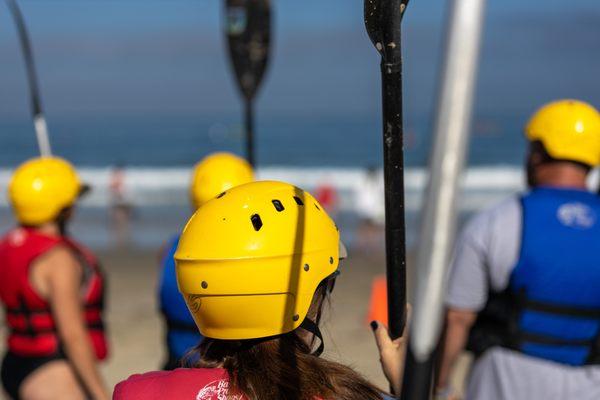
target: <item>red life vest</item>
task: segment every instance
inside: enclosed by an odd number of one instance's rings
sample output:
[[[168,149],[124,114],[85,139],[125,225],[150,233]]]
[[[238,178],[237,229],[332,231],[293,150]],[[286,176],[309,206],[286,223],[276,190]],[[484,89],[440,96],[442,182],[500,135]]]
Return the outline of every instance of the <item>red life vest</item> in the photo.
[[[84,278],[83,295],[85,319],[90,339],[95,351],[96,357],[101,360],[107,357],[107,346],[102,317],[104,289],[103,279],[96,259],[90,251],[79,244],[65,237],[51,237],[27,228],[14,228],[0,242],[0,298],[5,308],[7,321],[10,332],[8,339],[8,347],[11,352],[22,356],[41,357],[53,355],[60,351],[60,341],[49,303],[39,295],[29,281],[30,266],[40,256],[59,245],[66,246],[72,250],[82,265]]]

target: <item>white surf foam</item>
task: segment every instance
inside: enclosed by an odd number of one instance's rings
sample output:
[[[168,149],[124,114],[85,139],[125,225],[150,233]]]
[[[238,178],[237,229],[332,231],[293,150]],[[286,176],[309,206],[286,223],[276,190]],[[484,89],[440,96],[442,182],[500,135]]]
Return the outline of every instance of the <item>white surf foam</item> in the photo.
[[[125,170],[124,187],[125,198],[135,206],[180,206],[188,203],[187,188],[190,178],[190,168],[167,168],[133,167]],[[346,211],[356,211],[357,194],[364,189],[368,174],[363,169],[353,168],[324,168],[265,167],[258,170],[258,178],[262,180],[278,180],[288,182],[313,192],[320,184],[331,184],[339,193],[340,209]],[[520,167],[512,166],[490,166],[469,168],[463,178],[460,206],[461,211],[469,211],[481,208],[508,195],[524,188],[524,177]],[[111,168],[88,168],[84,167],[79,169],[83,179],[93,187],[93,192],[82,201],[83,207],[107,207],[111,202],[111,193],[110,188]],[[407,168],[405,176],[406,202],[407,211],[417,211],[420,204],[428,173],[422,168]],[[11,171],[7,169],[0,171],[0,206],[7,207],[7,198],[6,193]],[[382,173],[378,170],[378,192],[378,196],[382,196],[383,180]]]

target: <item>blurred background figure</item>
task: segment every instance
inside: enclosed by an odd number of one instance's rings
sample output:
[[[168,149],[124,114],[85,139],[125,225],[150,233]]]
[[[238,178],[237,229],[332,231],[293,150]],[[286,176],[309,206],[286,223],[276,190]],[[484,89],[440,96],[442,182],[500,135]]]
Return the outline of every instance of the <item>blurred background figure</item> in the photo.
[[[77,200],[88,189],[81,182],[73,166],[62,158],[35,158],[19,166],[13,174],[9,187],[10,202],[19,225],[7,233],[0,243],[0,298],[5,309],[9,332],[6,350],[2,361],[1,376],[4,389],[14,400],[109,398],[109,392],[100,375],[97,362],[107,357],[107,343],[103,324],[104,280],[96,259],[92,253],[69,236],[67,229]]]
[[[161,261],[161,271],[159,285],[159,291],[160,309],[165,323],[167,356],[163,369],[170,370],[182,366],[182,358],[202,340],[194,321],[177,286],[174,257],[179,241],[179,234],[176,234],[166,245],[162,252]],[[194,167],[192,179],[189,187],[190,201],[193,211],[208,201],[233,187],[253,181],[254,177],[251,166],[244,159],[229,153],[215,153],[204,158]]]
[[[339,204],[339,200],[337,190],[334,184],[334,181],[328,177],[322,180],[315,188],[315,196],[318,201],[334,219],[338,210]]]
[[[439,399],[455,399],[458,392],[450,384],[449,375],[464,347],[474,352],[476,359],[468,384],[466,398],[491,400],[512,399],[518,400],[559,398],[600,399],[600,354],[598,348],[600,333],[600,197],[586,189],[588,173],[600,164],[600,113],[589,104],[574,100],[562,100],[545,105],[532,116],[525,130],[529,145],[526,164],[529,191],[510,198],[476,215],[466,226],[457,245],[451,271],[447,302],[446,326],[437,389]]]
[[[358,250],[365,253],[381,251],[384,245],[384,234],[383,230],[385,222],[384,195],[383,175],[380,170],[372,166],[366,168],[363,181],[356,185],[355,201],[356,203],[356,211],[359,218],[359,224],[357,231],[355,245]]]
[[[114,242],[117,247],[123,247],[129,243],[130,231],[130,224],[133,213],[132,205],[128,201],[126,195],[126,178],[125,169],[123,164],[116,164],[112,169],[109,178],[110,208],[110,212],[113,234],[113,238]]]

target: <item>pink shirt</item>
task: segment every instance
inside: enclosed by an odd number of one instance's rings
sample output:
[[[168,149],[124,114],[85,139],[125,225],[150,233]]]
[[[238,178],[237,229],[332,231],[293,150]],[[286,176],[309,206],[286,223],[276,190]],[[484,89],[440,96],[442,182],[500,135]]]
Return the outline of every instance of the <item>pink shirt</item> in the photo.
[[[172,399],[181,400],[245,400],[243,396],[228,397],[229,380],[227,372],[223,369],[177,369],[173,371],[158,371],[133,375],[117,385],[113,394],[113,400],[168,400]]]

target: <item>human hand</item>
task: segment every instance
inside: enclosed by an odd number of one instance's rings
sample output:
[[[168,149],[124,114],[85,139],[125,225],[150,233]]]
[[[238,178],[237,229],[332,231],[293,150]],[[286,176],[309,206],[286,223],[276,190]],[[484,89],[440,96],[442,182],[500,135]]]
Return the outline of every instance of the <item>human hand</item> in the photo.
[[[394,340],[391,339],[387,328],[383,323],[376,321],[371,321],[371,327],[373,331],[380,356],[380,360],[384,374],[389,382],[395,394],[399,394],[401,391],[407,344],[407,334],[411,310],[410,306],[407,306],[407,322],[402,336]]]

